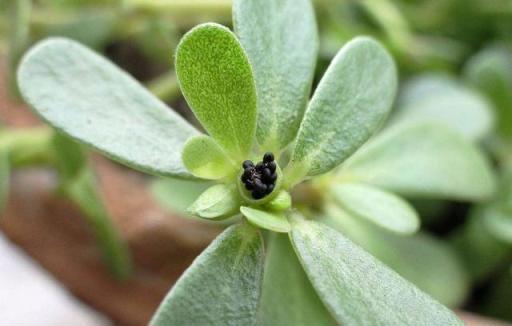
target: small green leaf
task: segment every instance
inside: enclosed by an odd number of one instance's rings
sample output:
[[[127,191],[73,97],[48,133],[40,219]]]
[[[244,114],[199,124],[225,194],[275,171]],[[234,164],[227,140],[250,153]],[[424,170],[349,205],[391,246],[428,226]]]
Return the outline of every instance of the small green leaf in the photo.
[[[394,232],[406,234],[411,234],[417,231],[419,227],[419,217],[415,210],[404,200],[392,194],[378,189],[372,186],[356,183],[343,183],[332,186],[332,192],[335,198],[341,206],[351,214],[357,217],[366,219],[381,227]]]
[[[234,215],[238,212],[240,204],[240,200],[234,186],[230,186],[223,184],[219,184],[211,187],[201,194],[197,199],[187,210],[190,214],[209,219],[221,219],[230,217]]]
[[[294,247],[309,278],[321,299],[339,323],[350,325],[464,325],[451,311],[434,300],[334,230],[316,222],[297,219],[292,225],[291,237]]]
[[[338,165],[358,149],[377,129],[386,117],[394,100],[397,84],[397,75],[393,60],[384,48],[377,42],[370,38],[360,37],[348,42],[339,52],[333,60],[319,84],[309,105],[301,125],[292,158],[292,175],[300,174],[315,175],[329,171]]]
[[[497,207],[490,207],[485,211],[485,215],[483,217],[484,224],[489,231],[498,239],[512,246],[512,212],[506,211]]]
[[[400,124],[391,128],[377,137],[349,160],[341,171],[341,177],[364,182],[410,198],[454,199],[475,201],[487,199],[492,195],[495,188],[495,182],[489,162],[477,148],[459,134],[443,126],[428,122]]]
[[[225,230],[191,265],[173,287],[158,309],[150,322],[150,326],[185,325],[257,325],[257,311],[261,294],[263,278],[264,259],[263,240],[259,232],[249,225],[234,225]]]
[[[85,167],[73,180],[66,184],[65,192],[69,197],[80,209],[83,213],[89,224],[101,250],[105,261],[115,275],[121,279],[126,279],[132,271],[131,261],[128,249],[125,243],[118,233],[112,222],[111,218],[108,214],[97,191],[96,181],[92,171]]]
[[[18,71],[18,83],[23,97],[45,120],[64,133],[103,152],[115,160],[140,170],[155,174],[184,177],[190,177],[181,160],[181,154],[185,141],[198,132],[189,124],[146,90],[130,76],[100,56],[76,42],[70,40],[54,38],[38,43],[25,56]]]
[[[10,166],[7,153],[2,151],[0,154],[0,216],[2,216],[7,201],[9,189],[10,179]]]
[[[241,161],[245,159],[252,147],[255,133],[256,119],[256,93],[252,71],[247,57],[241,45],[234,34],[226,28],[218,24],[209,23],[196,26],[184,36],[178,46],[176,57],[176,70],[181,89],[189,105],[202,125],[208,132],[228,153]]]
[[[284,325],[303,326],[308,326],[315,325],[319,326],[330,325],[337,325],[332,317],[318,297],[294,252],[289,239],[286,235],[282,235],[274,234],[269,244],[264,275],[263,290],[260,311],[260,323],[264,326]]]
[[[284,191],[280,191],[278,195],[268,203],[265,206],[267,209],[275,211],[282,211],[286,210],[290,208],[292,204],[292,199],[288,191],[282,190]]]
[[[249,222],[256,226],[276,232],[281,232],[285,233],[290,231],[290,225],[284,213],[270,212],[243,206],[241,206],[240,209],[241,213],[247,218]]]
[[[172,212],[184,215],[189,214],[187,210],[193,203],[207,188],[211,186],[210,182],[169,178],[160,178],[153,181],[150,188],[153,195],[159,204]]]
[[[417,78],[407,84],[406,85],[402,95],[405,99],[401,103],[396,119],[399,121],[431,121],[441,123],[460,132],[464,136],[471,140],[480,140],[489,134],[492,129],[494,121],[492,109],[484,98],[477,93],[458,84],[455,81],[441,75],[425,75]]]
[[[189,139],[185,145],[182,156],[182,158],[186,168],[196,177],[207,179],[221,179],[227,175],[235,169],[234,164],[229,159],[218,144],[210,137],[204,135],[200,135]]]
[[[233,19],[235,31],[247,54],[254,70],[254,74],[258,96],[258,125],[256,135],[261,146],[267,150],[276,151],[283,148],[295,138],[298,129],[308,100],[316,62],[318,49],[318,38],[315,17],[313,7],[309,0],[238,0],[233,2]]]
[[[512,89],[512,54],[505,46],[497,45],[493,45],[478,53],[469,60],[465,68],[465,75],[469,82],[483,92],[493,102],[497,116],[496,120],[501,135],[508,138],[512,138],[512,94],[510,90]]]

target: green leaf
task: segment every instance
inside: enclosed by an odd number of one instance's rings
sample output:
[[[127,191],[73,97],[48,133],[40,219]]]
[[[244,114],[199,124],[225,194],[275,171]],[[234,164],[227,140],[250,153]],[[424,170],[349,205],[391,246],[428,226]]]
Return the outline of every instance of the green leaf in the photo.
[[[294,252],[288,237],[285,235],[274,234],[269,244],[264,275],[263,290],[260,311],[260,323],[264,326],[285,325],[304,326],[317,325],[319,326],[336,324],[332,317],[318,297]]]
[[[512,138],[512,94],[510,90],[512,89],[512,64],[511,53],[506,47],[499,45],[493,45],[478,53],[469,60],[465,68],[465,74],[468,81],[474,86],[483,92],[493,102],[497,116],[496,120],[499,130],[504,137]]]
[[[512,212],[506,211],[497,207],[490,207],[485,211],[485,215],[481,218],[483,218],[483,222],[487,229],[498,239],[512,246]]]
[[[425,75],[416,78],[405,86],[402,102],[396,118],[399,121],[431,121],[443,124],[458,131],[471,140],[480,140],[489,134],[492,129],[494,121],[492,109],[484,98],[477,93],[458,84],[455,81],[441,75]]]
[[[265,205],[265,208],[270,210],[277,211],[284,211],[290,208],[292,204],[292,199],[290,193],[284,190],[281,190],[275,198]]]
[[[247,218],[250,223],[256,226],[276,232],[281,232],[285,233],[290,231],[290,224],[287,219],[284,213],[270,212],[252,208],[243,206],[241,206],[240,209],[241,213]]]
[[[58,132],[54,132],[52,136],[52,142],[53,150],[55,153],[56,162],[55,162],[62,184],[73,180],[80,174],[83,169],[87,168],[87,156],[81,145],[72,139]]]
[[[130,76],[105,59],[76,42],[70,40],[54,38],[39,43],[27,53],[21,63],[18,73],[18,83],[24,99],[49,123],[64,133],[101,151],[113,159],[132,167],[149,173],[183,177],[190,177],[181,160],[181,152],[186,140],[198,132],[189,124],[152,95]]]
[[[357,217],[366,219],[378,226],[394,232],[406,234],[411,234],[415,232],[419,229],[419,217],[415,210],[405,201],[399,197],[369,185],[357,183],[342,183],[333,186],[331,190],[335,198],[341,206],[351,214]]]
[[[153,195],[158,203],[172,212],[184,215],[189,214],[187,210],[193,203],[207,188],[211,186],[210,182],[197,181],[169,178],[161,178],[153,181],[150,188]]]
[[[394,62],[385,49],[377,42],[370,38],[358,37],[346,44],[335,57],[318,86],[306,112],[300,128],[291,163],[294,171],[292,175],[299,174],[316,175],[329,171],[338,165],[358,149],[377,129],[389,112],[395,95],[397,84],[397,77]]]
[[[300,219],[292,223],[291,241],[308,276],[321,299],[339,323],[351,325],[464,325],[461,321],[448,309],[435,301],[337,232],[319,223]]]
[[[443,126],[428,122],[400,124],[391,128],[377,137],[349,160],[341,171],[341,177],[368,183],[395,193],[411,198],[457,199],[474,201],[483,200],[491,196],[495,188],[495,183],[489,162],[477,148],[459,134]]]
[[[8,197],[9,188],[10,180],[10,166],[8,158],[8,153],[1,151],[0,154],[0,216],[3,215],[3,211],[5,207]]]
[[[238,0],[233,2],[233,19],[235,31],[247,54],[253,68],[258,96],[258,125],[256,133],[258,141],[263,149],[270,151],[277,151],[283,148],[295,138],[309,98],[318,51],[318,38],[314,10],[309,0],[284,0],[280,1],[266,0]]]
[[[69,197],[79,208],[83,213],[88,222],[101,250],[105,261],[108,265],[115,276],[121,279],[125,279],[131,274],[132,270],[131,260],[127,246],[118,233],[106,209],[103,205],[101,197],[97,192],[97,187],[95,177],[90,169],[84,168],[75,178],[66,185],[65,192]]]
[[[212,138],[204,135],[199,135],[188,140],[183,151],[182,158],[186,168],[196,177],[207,179],[220,179],[226,176],[230,172],[236,169],[233,162],[231,162],[222,149]]]
[[[235,187],[223,184],[219,184],[211,187],[201,194],[197,199],[187,210],[190,214],[209,219],[221,219],[230,217],[234,215],[238,212],[240,205],[240,200]]]
[[[181,89],[189,105],[203,126],[208,132],[228,153],[240,161],[245,159],[252,147],[255,133],[256,119],[256,93],[252,71],[247,57],[241,45],[234,34],[226,28],[218,24],[209,23],[196,26],[184,36],[178,45],[176,57],[176,70]]]
[[[178,325],[257,325],[257,311],[260,298],[263,279],[264,254],[262,237],[259,232],[249,225],[232,225],[214,241],[191,265],[173,287],[158,309],[151,322],[150,326]]]

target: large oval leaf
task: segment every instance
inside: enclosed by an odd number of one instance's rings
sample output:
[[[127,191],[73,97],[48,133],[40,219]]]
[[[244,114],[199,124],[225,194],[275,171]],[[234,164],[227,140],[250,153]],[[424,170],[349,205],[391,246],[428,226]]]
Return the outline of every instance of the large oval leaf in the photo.
[[[271,240],[268,247],[263,286],[263,290],[260,311],[260,324],[266,326],[283,325],[306,326],[315,325],[319,326],[328,325],[336,325],[332,317],[318,297],[302,267],[298,260],[287,236],[275,234]]]
[[[9,186],[10,182],[10,166],[7,153],[3,151],[0,151],[0,216],[2,216],[8,196]]]
[[[355,325],[464,325],[451,311],[434,300],[337,232],[319,223],[300,219],[295,221],[292,227],[291,237],[293,245],[308,276],[321,299],[338,322],[342,324]]]
[[[470,200],[483,200],[491,196],[495,188],[495,183],[489,163],[482,153],[473,145],[462,136],[443,126],[427,122],[401,124],[394,127],[381,134],[348,161],[340,173],[346,177],[369,183],[407,197]]]
[[[310,103],[300,127],[297,140],[292,158],[292,175],[302,174],[315,175],[329,171],[338,165],[360,147],[376,130],[387,115],[393,102],[397,85],[397,76],[394,62],[386,50],[377,42],[370,38],[362,37],[353,40],[346,44],[335,57],[318,86]]]
[[[371,222],[381,227],[397,233],[411,234],[417,231],[419,227],[419,217],[415,210],[404,200],[392,194],[371,186],[357,183],[343,183],[333,186],[332,193],[341,206],[351,214],[357,217],[366,219]]]
[[[197,133],[194,128],[146,90],[133,78],[105,59],[76,42],[64,39],[54,38],[42,42],[33,47],[23,59],[18,72],[18,83],[24,99],[49,123],[66,134],[103,152],[117,161],[149,173],[173,176],[190,177],[181,160],[181,151],[186,140]]]
[[[432,121],[441,123],[459,132],[471,140],[480,140],[489,134],[493,127],[494,119],[492,109],[487,101],[479,94],[456,83],[455,81],[441,75],[426,75],[418,77],[406,84],[403,91],[401,104],[398,113],[396,117],[398,121]]]
[[[264,255],[262,238],[259,232],[248,224],[240,225],[229,226],[193,263],[173,287],[158,309],[151,322],[151,326],[184,325],[257,325],[257,313],[263,279]]]
[[[241,45],[234,34],[226,28],[218,24],[208,23],[197,26],[185,35],[178,46],[176,57],[176,70],[181,89],[188,103],[198,119],[211,136],[229,153],[239,160],[244,160],[252,147],[255,133],[256,121],[256,93],[252,70],[247,57]]]
[[[318,40],[316,24],[313,8],[309,0],[236,0],[233,4],[233,18],[235,30],[246,52],[253,68],[258,96],[258,125],[256,133],[258,141],[266,151],[277,151],[284,147],[294,139],[300,124],[309,96],[318,49]]]

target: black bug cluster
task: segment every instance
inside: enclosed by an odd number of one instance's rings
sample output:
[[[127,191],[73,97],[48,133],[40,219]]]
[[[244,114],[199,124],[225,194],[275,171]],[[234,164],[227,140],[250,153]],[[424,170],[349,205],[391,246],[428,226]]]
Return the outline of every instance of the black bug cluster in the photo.
[[[268,152],[263,155],[263,161],[259,162],[255,165],[252,161],[248,160],[244,161],[242,165],[244,170],[241,179],[247,190],[251,191],[251,194],[254,199],[260,199],[271,193],[274,189],[276,180],[277,179],[276,164],[273,153]]]

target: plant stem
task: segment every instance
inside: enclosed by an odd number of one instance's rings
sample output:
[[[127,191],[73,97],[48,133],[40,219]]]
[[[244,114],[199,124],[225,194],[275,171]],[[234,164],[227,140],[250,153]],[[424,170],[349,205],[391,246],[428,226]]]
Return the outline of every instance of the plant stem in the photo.
[[[52,131],[50,128],[42,127],[37,128],[23,129],[4,129],[0,130],[0,151],[8,152],[10,164],[14,167],[20,167],[30,165],[51,164],[53,161],[51,142]]]
[[[10,31],[8,57],[8,73],[9,89],[12,94],[18,94],[15,75],[17,66],[21,56],[28,44],[29,32],[29,24],[31,8],[31,0],[17,0],[15,1],[11,1],[9,8]]]

